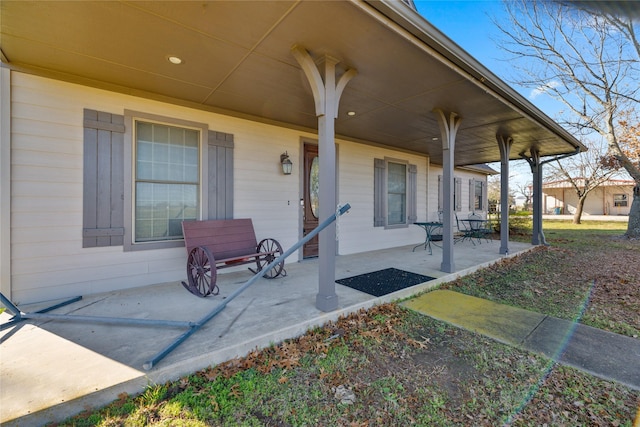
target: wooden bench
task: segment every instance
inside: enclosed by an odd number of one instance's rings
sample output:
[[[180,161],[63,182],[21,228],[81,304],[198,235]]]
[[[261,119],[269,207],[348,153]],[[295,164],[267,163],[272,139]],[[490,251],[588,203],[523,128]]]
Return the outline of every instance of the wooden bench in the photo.
[[[251,219],[231,219],[224,220],[183,221],[182,226],[187,254],[187,275],[188,283],[183,281],[182,285],[193,294],[202,297],[219,294],[219,290],[216,284],[217,270],[240,265],[256,263],[256,270],[249,268],[255,275],[284,252],[281,246],[276,240],[270,238],[261,240],[258,244]],[[270,279],[286,274],[283,260],[270,270],[265,272],[263,277]]]

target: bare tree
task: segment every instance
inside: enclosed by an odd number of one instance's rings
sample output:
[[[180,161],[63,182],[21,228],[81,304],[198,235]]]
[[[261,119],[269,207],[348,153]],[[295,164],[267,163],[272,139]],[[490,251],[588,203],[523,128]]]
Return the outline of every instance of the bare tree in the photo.
[[[519,183],[515,185],[515,192],[521,195],[525,198],[524,207],[525,210],[529,210],[531,206],[533,194],[533,183],[529,182],[525,183]]]
[[[487,195],[489,203],[495,205],[499,205],[500,201],[501,192],[500,188],[501,184],[499,175],[488,176],[488,186]]]
[[[556,2],[518,0],[504,2],[508,17],[508,21],[494,21],[505,36],[499,46],[513,55],[516,73],[510,80],[515,84],[530,88],[537,94],[545,93],[563,103],[566,108],[556,119],[579,136],[596,134],[606,141],[608,153],[623,167],[636,182],[636,186],[626,235],[630,237],[640,237],[640,167],[626,154],[621,145],[618,122],[621,111],[640,111],[640,86],[637,79],[640,74],[640,46],[637,36],[640,32],[639,25],[628,16],[618,15],[610,10],[587,7],[588,2]]]
[[[501,192],[501,179],[500,175],[493,175],[488,177],[488,186],[487,195],[489,204],[498,207],[500,206]],[[515,204],[515,197],[514,193],[510,188],[509,193],[509,204],[510,206]]]
[[[577,195],[578,201],[573,219],[573,224],[580,224],[585,202],[589,194],[608,180],[617,172],[616,168],[603,162],[603,158],[606,153],[604,148],[592,142],[589,151],[562,160],[554,163],[550,163],[551,167],[549,174],[545,176],[545,181],[549,182],[558,181],[563,181],[569,183]]]

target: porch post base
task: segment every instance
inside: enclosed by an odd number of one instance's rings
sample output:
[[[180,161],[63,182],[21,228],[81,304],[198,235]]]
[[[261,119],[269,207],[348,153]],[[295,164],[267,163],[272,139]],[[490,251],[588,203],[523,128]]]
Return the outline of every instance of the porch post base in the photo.
[[[441,262],[441,271],[448,273],[452,273],[455,272],[455,265],[453,262],[447,263],[443,262],[442,264]]]
[[[316,308],[324,312],[328,312],[336,310],[338,306],[339,299],[337,295],[338,294],[328,295],[316,294]]]

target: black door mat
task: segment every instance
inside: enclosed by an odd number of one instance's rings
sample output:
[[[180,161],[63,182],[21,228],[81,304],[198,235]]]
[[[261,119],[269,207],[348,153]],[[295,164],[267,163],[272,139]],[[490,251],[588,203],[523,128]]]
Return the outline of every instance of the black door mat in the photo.
[[[391,293],[412,286],[435,279],[434,277],[426,276],[392,268],[382,270],[373,272],[347,278],[336,280],[337,283],[366,293],[377,297]]]

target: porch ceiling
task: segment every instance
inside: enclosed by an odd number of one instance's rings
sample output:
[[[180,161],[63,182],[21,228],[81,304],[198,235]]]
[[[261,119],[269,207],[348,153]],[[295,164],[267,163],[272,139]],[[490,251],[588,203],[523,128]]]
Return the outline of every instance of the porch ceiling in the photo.
[[[513,137],[512,158],[534,146],[545,156],[573,152],[581,143],[503,83],[402,2],[316,1],[127,2],[119,1],[89,2],[21,1],[4,0],[0,3],[1,47],[5,62],[12,68],[104,88],[313,131],[317,128],[312,91],[290,49],[295,43],[306,48],[315,59],[328,54],[340,60],[339,71],[354,67],[358,72],[344,90],[335,127],[338,137],[428,154],[436,164],[441,162],[442,150],[439,127],[432,111],[435,107],[456,112],[463,118],[457,139],[456,165],[466,165],[500,160],[496,132]],[[183,65],[173,65],[166,59],[170,54],[183,58]],[[347,111],[356,111],[356,116],[348,116]]]

